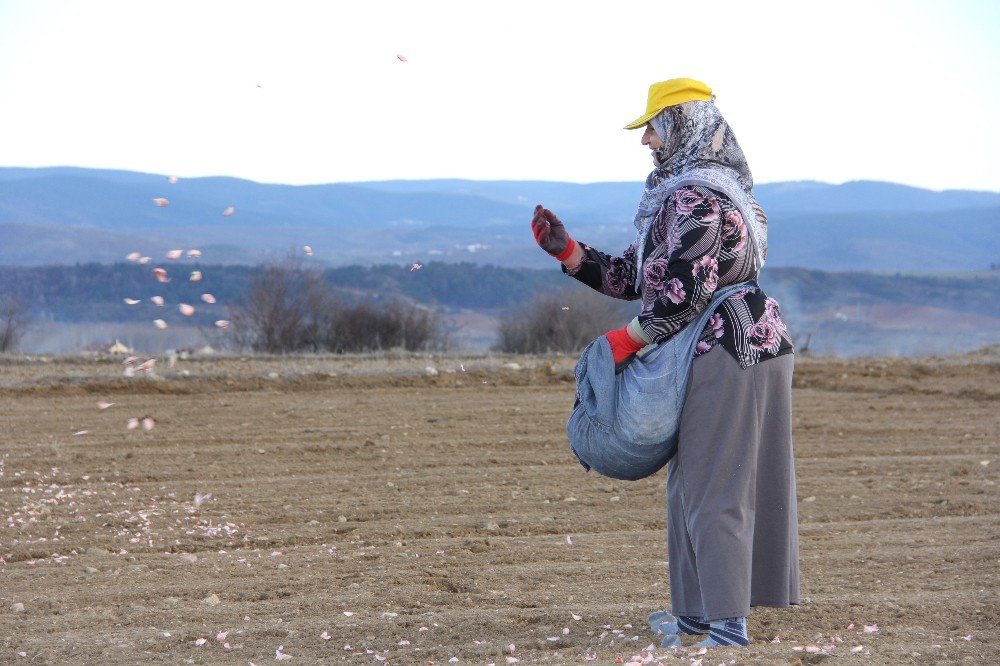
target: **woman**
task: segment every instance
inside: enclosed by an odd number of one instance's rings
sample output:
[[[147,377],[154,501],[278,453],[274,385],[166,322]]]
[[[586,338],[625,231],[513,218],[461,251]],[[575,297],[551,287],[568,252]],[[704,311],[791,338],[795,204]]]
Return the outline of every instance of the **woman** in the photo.
[[[558,217],[538,205],[531,225],[539,246],[562,262],[564,272],[610,297],[642,301],[641,313],[623,328],[606,333],[616,363],[623,362],[646,345],[665,341],[701,314],[718,288],[747,281],[754,285],[726,299],[709,320],[698,341],[681,418],[678,451],[668,465],[667,506],[671,611],[650,614],[650,626],[665,635],[662,646],[680,645],[679,634],[709,635],[699,646],[748,645],[746,618],[752,606],[786,607],[799,603],[797,508],[791,434],[791,384],[794,351],[777,304],[754,283],[766,255],[766,218],[752,194],[752,176],[735,136],[715,106],[711,88],[693,79],[675,79],[650,86],[646,113],[625,129],[645,128],[641,143],[651,150],[655,169],[649,174],[635,220],[640,235],[620,256],[612,257],[571,238]]]

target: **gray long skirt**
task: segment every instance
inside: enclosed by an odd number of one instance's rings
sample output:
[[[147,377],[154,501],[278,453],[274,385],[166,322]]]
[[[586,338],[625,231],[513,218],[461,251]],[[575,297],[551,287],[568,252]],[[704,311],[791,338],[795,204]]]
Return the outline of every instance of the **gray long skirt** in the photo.
[[[751,606],[785,607],[799,603],[799,557],[796,489],[791,434],[791,386],[794,358],[791,354],[760,362],[744,370],[729,352],[718,346],[694,360],[680,426],[678,452],[668,465],[667,510],[671,608],[674,614],[698,617],[705,621],[747,616]]]

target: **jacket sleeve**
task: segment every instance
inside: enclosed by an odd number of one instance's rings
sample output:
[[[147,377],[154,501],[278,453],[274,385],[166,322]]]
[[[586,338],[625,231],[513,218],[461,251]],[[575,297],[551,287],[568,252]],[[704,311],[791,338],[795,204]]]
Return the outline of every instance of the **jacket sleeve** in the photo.
[[[675,191],[665,202],[652,226],[643,271],[643,308],[638,317],[639,324],[646,338],[655,344],[666,340],[699,315],[708,304],[718,285],[718,259],[721,246],[721,204],[716,195],[705,188],[690,186]]]
[[[606,295],[625,300],[637,300],[640,296],[635,289],[636,267],[636,252],[635,243],[629,246],[621,256],[613,257],[603,253],[583,243],[579,243],[584,255],[580,263],[573,270],[562,269],[569,275],[592,288]]]

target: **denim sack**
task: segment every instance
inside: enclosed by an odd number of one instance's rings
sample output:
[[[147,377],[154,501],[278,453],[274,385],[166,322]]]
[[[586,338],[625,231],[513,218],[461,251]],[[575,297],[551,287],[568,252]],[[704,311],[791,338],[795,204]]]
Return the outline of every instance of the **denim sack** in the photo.
[[[617,375],[609,343],[603,335],[587,346],[575,368],[577,387],[576,404],[566,425],[571,449],[586,470],[592,469],[603,476],[621,480],[638,480],[653,475],[676,454],[680,419],[696,345],[710,317],[724,300],[740,290],[756,291],[756,283],[746,282],[728,286],[715,292],[710,303],[701,314],[668,340],[647,348]]]

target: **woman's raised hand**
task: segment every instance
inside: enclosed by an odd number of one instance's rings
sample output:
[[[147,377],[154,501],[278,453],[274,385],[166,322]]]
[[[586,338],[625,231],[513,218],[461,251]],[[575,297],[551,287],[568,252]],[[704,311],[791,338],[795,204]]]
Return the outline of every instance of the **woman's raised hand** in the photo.
[[[542,249],[562,262],[571,255],[577,243],[569,236],[565,227],[556,215],[539,204],[535,207],[531,225],[536,242]]]

